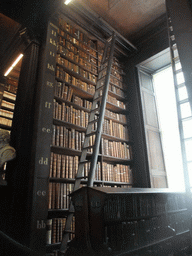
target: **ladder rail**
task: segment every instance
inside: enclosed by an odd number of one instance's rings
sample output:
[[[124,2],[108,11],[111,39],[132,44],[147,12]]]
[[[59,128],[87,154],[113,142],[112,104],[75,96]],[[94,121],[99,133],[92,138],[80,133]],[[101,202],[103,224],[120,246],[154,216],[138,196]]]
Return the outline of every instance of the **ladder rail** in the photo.
[[[100,107],[100,111],[97,129],[95,141],[91,163],[89,175],[88,180],[88,185],[89,187],[93,186],[94,179],[95,175],[95,173],[98,157],[100,144],[101,138],[102,128],[105,112],[106,105],[108,93],[110,77],[112,63],[113,61],[113,57],[115,42],[115,35],[113,34],[112,40],[111,44],[112,44],[110,51],[109,61],[107,71],[103,93]]]
[[[174,54],[174,50],[177,50],[176,40],[174,34],[174,30],[171,23],[171,19],[168,15],[167,21],[168,19],[168,29],[169,41],[170,51],[173,73],[174,84],[175,88],[176,102],[177,107],[178,121],[180,137],[181,150],[183,162],[184,179],[186,191],[188,193],[192,192],[191,191],[189,179],[188,167],[187,162],[185,145],[184,138],[184,133],[183,129],[181,112],[180,105],[179,94],[178,90],[179,88],[177,80],[177,76],[176,63],[180,62],[179,54],[178,52],[178,56],[175,57]]]

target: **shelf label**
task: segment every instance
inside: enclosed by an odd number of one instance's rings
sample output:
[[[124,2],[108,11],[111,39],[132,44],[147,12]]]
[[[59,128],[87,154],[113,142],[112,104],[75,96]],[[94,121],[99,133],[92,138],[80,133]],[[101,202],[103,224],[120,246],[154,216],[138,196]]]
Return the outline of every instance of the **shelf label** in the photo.
[[[56,37],[57,33],[56,31],[52,29],[51,34]]]
[[[52,51],[50,51],[50,56],[55,57],[55,53]]]
[[[48,165],[48,158],[45,158],[41,157],[39,161],[39,164],[42,165]]]
[[[37,220],[37,229],[45,229],[46,228],[46,224],[44,220]]]
[[[54,72],[55,70],[54,66],[48,63],[47,64],[47,69],[48,69]]]
[[[47,81],[46,84],[48,87],[54,87],[54,83],[49,81]]]
[[[38,196],[44,196],[42,197],[46,196],[46,191],[44,191],[38,190],[37,193]]]
[[[51,38],[50,39],[49,43],[56,47],[57,45],[55,40]]]
[[[49,108],[50,110],[52,103],[48,102],[47,102],[45,102],[45,108]]]
[[[49,133],[47,134],[52,133],[51,129],[43,127],[42,130],[42,132]]]

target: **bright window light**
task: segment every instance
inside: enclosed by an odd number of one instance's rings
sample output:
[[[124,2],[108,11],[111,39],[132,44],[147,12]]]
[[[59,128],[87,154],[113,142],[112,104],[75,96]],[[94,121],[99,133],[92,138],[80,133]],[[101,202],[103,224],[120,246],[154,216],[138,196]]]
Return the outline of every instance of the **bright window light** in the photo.
[[[23,54],[20,54],[17,58],[13,63],[9,69],[8,69],[4,75],[5,76],[7,76],[11,71],[17,64],[21,59],[23,56]]]
[[[160,126],[162,139],[162,143],[165,161],[166,170],[167,174],[169,188],[176,190],[185,190],[184,180],[182,159],[179,130],[177,115],[177,109],[175,95],[175,90],[173,80],[173,76],[171,67],[157,73],[153,76],[154,80],[154,87],[157,103],[158,115]],[[189,135],[188,127],[186,125],[185,134],[186,136],[190,136]],[[191,150],[191,143],[188,147],[188,151]],[[185,92],[181,97],[186,97]]]
[[[67,5],[72,1],[70,0],[66,0],[64,1],[65,5]]]

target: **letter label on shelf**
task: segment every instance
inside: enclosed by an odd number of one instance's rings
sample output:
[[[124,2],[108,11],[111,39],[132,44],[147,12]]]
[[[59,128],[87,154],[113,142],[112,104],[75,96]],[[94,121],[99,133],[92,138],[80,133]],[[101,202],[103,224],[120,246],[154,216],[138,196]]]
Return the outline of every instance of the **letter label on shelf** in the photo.
[[[50,87],[53,87],[54,86],[53,82],[47,81],[46,85]]]
[[[43,127],[42,130],[42,132],[49,133],[47,134],[51,133],[51,129]]]
[[[39,164],[42,165],[48,165],[48,158],[45,158],[41,157],[39,161]]]
[[[45,196],[46,195],[46,191],[44,191],[38,190],[37,193],[38,196]]]
[[[51,104],[53,103],[47,102],[45,102],[45,108],[51,108]]]
[[[56,41],[54,39],[50,38],[50,44],[54,45],[56,48]]]
[[[50,56],[55,57],[55,53],[51,51],[50,52]]]
[[[44,220],[37,220],[37,229],[45,229],[46,228],[46,224],[45,224]]]
[[[48,62],[47,64],[47,68],[52,71],[56,71],[55,70],[54,66],[49,64]]]
[[[51,34],[56,37],[56,31],[52,30]]]

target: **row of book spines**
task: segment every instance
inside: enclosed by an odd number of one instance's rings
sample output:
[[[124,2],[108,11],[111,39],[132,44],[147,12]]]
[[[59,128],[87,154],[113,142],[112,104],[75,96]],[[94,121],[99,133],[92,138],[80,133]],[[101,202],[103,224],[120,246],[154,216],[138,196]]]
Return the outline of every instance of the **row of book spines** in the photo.
[[[74,36],[81,41],[85,43],[81,46],[83,47],[83,45],[85,49],[87,49],[86,45],[87,45],[93,49],[89,49],[87,50],[93,52],[93,54],[96,58],[96,43],[91,40],[86,34],[82,32],[78,29],[77,29],[67,22],[62,19],[59,20],[59,25],[60,29],[59,32],[63,32],[65,31],[69,32],[72,36]],[[102,48],[99,49],[102,53],[103,49]],[[80,43],[77,39],[77,44],[80,44],[81,42]]]
[[[110,118],[116,119],[118,121],[122,122],[126,124],[127,119],[126,121],[126,115],[113,112],[107,109],[105,109],[105,115]]]
[[[111,120],[104,119],[103,126],[103,133],[108,134],[115,137],[126,140],[127,142],[129,138],[128,133],[128,128],[125,126],[124,126],[121,124],[114,122]]]
[[[58,146],[72,149],[77,150],[82,150],[83,145],[85,137],[85,133],[83,132],[76,131],[75,129],[67,129],[66,127],[60,126],[54,126],[53,124],[53,130],[52,145],[54,146]],[[93,145],[93,140],[91,136],[90,138],[90,144],[92,143]]]
[[[0,109],[0,115],[5,117],[12,118],[13,118],[13,112],[8,111],[6,110]]]
[[[56,77],[60,78],[60,79],[77,87],[93,95],[95,92],[95,86],[91,84],[84,82],[80,79],[78,79],[75,77],[70,75],[65,71],[64,70],[62,67],[58,66],[57,65],[56,72]]]
[[[109,84],[109,91],[110,91],[124,98],[125,96],[124,91],[123,91],[119,88],[118,88],[115,86],[111,84]]]
[[[117,86],[122,89],[124,89],[123,86],[123,85],[122,81],[121,81],[114,77],[110,76],[110,83],[111,83]]]
[[[7,119],[3,117],[0,117],[0,124],[8,126],[10,126],[11,128],[12,124],[12,120]]]
[[[95,75],[87,71],[75,64],[71,62],[64,58],[62,58],[58,53],[56,59],[56,60],[58,64],[62,65],[71,71],[72,71],[82,76],[82,78],[85,78],[89,80],[94,83],[96,83],[96,79],[97,80]]]
[[[146,220],[130,221],[126,221],[119,223],[115,223],[115,225],[108,225],[106,228],[108,237],[109,245],[112,246],[112,249],[121,250],[125,250],[129,248],[131,249],[140,246],[146,245],[154,241],[158,241],[159,240],[164,239],[170,236],[169,232],[166,218],[160,217],[157,217]]]
[[[104,208],[104,212],[106,220],[110,219],[111,220],[117,220],[116,210],[119,206],[122,218],[122,219],[129,218],[139,218],[146,217],[155,216],[163,214],[168,214],[173,217],[172,213],[177,214],[185,215],[186,213],[186,206],[182,206],[184,208],[170,209],[168,205],[169,203],[163,196],[163,198],[159,195],[140,195],[142,194],[135,195],[131,195],[126,196],[128,197],[111,198],[111,200],[106,200]],[[117,208],[112,208],[113,204],[117,206]],[[175,201],[174,198],[173,201]]]
[[[112,141],[105,139],[102,138],[102,153],[105,155],[119,158],[126,159],[131,159],[131,157],[130,146],[125,143],[120,142]]]
[[[111,75],[113,75],[113,78],[118,80],[122,83],[123,82],[123,78],[122,77],[119,73],[112,69],[111,70]],[[100,75],[100,79],[101,78],[105,76],[106,76],[107,72],[107,69],[106,68],[104,69],[100,72],[101,77]]]
[[[1,107],[5,107],[10,109],[13,110],[14,110],[15,106],[15,104],[4,100],[2,100]]]
[[[75,179],[77,173],[79,160],[78,156],[70,156],[57,154],[52,152],[51,154],[50,169],[50,177],[63,178],[68,178]],[[128,166],[119,164],[115,165],[110,164],[103,162],[101,165],[101,162],[98,162],[95,174],[95,180],[99,180],[117,182],[126,182],[132,184],[132,171],[130,167]],[[90,163],[86,163],[84,166],[82,175],[87,179],[90,168]]]
[[[102,180],[106,181],[123,182],[132,184],[133,179],[132,176],[132,171],[130,167],[125,165],[119,165],[121,164],[114,165],[103,162],[103,169],[102,173],[103,175]]]
[[[16,95],[6,91],[3,92],[3,97],[5,97],[11,100],[16,100]]]
[[[62,155],[51,152],[50,171],[49,175],[50,177],[65,178],[75,178],[78,169],[78,165],[79,161],[78,156],[74,156]]]
[[[123,68],[119,66],[121,66],[119,62],[116,57],[113,57],[112,68],[116,73],[119,73],[122,77],[123,73],[124,75]],[[102,67],[102,68],[106,68],[108,64],[107,62],[103,64]]]
[[[106,225],[106,233],[107,233],[110,245],[116,247],[121,247],[121,249],[126,249],[126,247],[122,247],[123,244],[128,247],[135,246],[140,246],[149,244],[149,243],[164,239],[171,236],[170,226],[175,230],[177,234],[187,231],[188,229],[186,218],[186,215],[179,213],[175,213],[177,214],[173,214],[158,216],[151,216],[148,218],[135,221],[124,221],[119,223],[115,223],[115,225]]]
[[[107,97],[107,101],[121,108],[126,109],[126,106],[124,102],[123,104],[123,102],[116,99],[116,98],[109,95]]]
[[[123,82],[123,78],[121,74],[120,73],[115,70],[117,69],[111,69],[111,74],[121,81]]]
[[[55,96],[56,96],[63,99],[76,104],[80,106],[84,107],[88,109],[90,109],[93,103],[85,99],[83,99],[73,94],[73,88],[72,88],[64,83],[58,82],[57,83],[55,86]]]
[[[64,103],[60,104],[58,102],[54,101],[53,118],[59,119],[59,120],[68,122],[75,125],[83,127],[87,127],[88,123],[89,114],[86,111],[77,109],[72,106],[68,106]]]
[[[97,76],[97,68],[95,62],[94,63],[90,57],[89,59],[89,55],[88,55],[84,52],[78,49],[68,42],[67,41],[65,46],[62,46],[60,42],[59,43],[57,47],[59,55],[60,54],[62,54],[62,56],[65,56],[73,61],[78,64],[87,69],[91,72],[95,73]],[[62,41],[63,45],[64,43],[64,38]]]
[[[49,183],[49,194],[48,209],[68,209],[70,201],[69,194],[72,193],[74,185],[73,184],[61,183]]]
[[[89,114],[86,111],[77,109],[74,106],[70,105],[72,106],[65,105],[68,103],[64,103],[60,104],[55,100],[54,101],[53,118],[59,119],[59,120],[68,122],[75,125],[83,127],[87,127],[88,123]],[[106,109],[105,112],[106,117],[112,118],[118,121],[123,122],[126,124],[126,116],[122,114],[115,113]],[[117,123],[114,121],[113,119],[113,123]]]
[[[51,219],[48,219],[47,222],[47,244],[53,244],[61,242],[62,240],[64,228],[65,228],[66,218],[55,218]],[[74,231],[75,233],[75,217],[73,217],[71,225],[71,231]],[[72,240],[75,236],[75,234],[70,234],[70,240]]]
[[[98,61],[96,57],[91,55],[83,48],[79,45],[76,44],[76,39],[74,38],[70,38],[70,36],[68,34],[66,35],[59,36],[58,41],[58,45],[57,50],[59,50],[61,52],[65,49],[67,48],[68,50],[73,52],[75,54],[79,54],[80,57],[93,64],[96,66],[100,66],[100,64],[101,58],[99,57]]]

